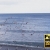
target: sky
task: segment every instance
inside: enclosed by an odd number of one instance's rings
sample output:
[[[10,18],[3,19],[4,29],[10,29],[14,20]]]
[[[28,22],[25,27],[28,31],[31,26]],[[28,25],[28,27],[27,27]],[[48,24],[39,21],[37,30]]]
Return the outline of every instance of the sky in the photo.
[[[0,13],[50,13],[50,0],[0,0]]]

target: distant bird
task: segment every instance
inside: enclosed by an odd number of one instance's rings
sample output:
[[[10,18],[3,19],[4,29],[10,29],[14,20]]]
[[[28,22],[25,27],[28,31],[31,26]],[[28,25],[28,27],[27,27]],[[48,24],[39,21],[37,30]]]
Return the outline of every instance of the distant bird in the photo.
[[[31,35],[33,35],[32,33]]]
[[[24,27],[24,26],[23,25],[23,27]]]
[[[0,24],[0,26],[4,26],[4,24]]]
[[[22,35],[24,35],[23,33]]]
[[[11,28],[10,29],[11,31]]]
[[[28,23],[27,21],[26,24]]]
[[[22,32],[25,32],[25,30],[22,30]]]
[[[3,35],[2,33],[1,35]]]

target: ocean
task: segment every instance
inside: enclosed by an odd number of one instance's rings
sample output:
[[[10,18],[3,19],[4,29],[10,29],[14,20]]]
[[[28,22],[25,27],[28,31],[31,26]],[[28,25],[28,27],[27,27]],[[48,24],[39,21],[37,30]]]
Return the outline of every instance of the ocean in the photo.
[[[3,43],[7,44],[5,43],[10,44],[17,44],[26,45],[35,46],[39,46],[44,47],[44,34],[50,34],[50,13],[25,13],[23,14],[0,14],[0,43]]]

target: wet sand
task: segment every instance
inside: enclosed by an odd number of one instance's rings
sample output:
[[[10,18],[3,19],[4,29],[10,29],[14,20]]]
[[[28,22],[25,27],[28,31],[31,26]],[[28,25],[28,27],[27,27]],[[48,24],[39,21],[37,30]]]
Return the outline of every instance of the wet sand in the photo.
[[[1,43],[0,48],[0,50],[50,50],[50,49],[46,49],[41,47],[36,47],[24,46],[20,45],[22,46],[17,45],[19,46],[13,45],[2,45]]]

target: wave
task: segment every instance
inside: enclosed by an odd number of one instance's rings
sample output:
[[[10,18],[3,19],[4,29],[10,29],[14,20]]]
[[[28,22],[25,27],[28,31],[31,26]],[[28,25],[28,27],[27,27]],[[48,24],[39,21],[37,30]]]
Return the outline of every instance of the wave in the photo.
[[[0,46],[1,44],[10,45],[17,45],[15,46],[20,45],[18,46],[23,45],[24,45],[27,46],[25,45],[30,46],[34,46],[45,47],[43,45],[45,44],[41,42],[42,43],[36,42],[24,42],[12,41],[0,41]]]
[[[50,33],[50,31],[39,31],[27,30],[5,30],[8,32],[17,32],[22,33],[20,32],[27,33]]]

